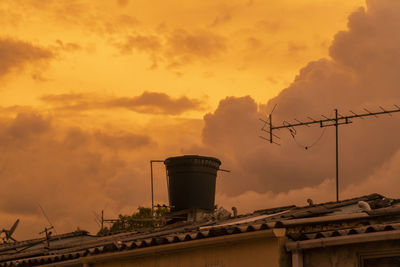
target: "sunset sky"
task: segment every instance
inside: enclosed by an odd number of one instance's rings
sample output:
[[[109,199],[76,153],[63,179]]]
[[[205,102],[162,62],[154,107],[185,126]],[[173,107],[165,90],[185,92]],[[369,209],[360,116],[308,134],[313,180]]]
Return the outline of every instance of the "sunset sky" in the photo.
[[[236,205],[241,213],[256,209],[291,204],[305,205],[308,197],[317,202],[334,200],[334,129],[327,129],[319,143],[307,152],[303,147],[313,143],[321,133],[319,128],[299,130],[295,141],[286,130],[280,132],[282,146],[271,145],[259,138],[262,118],[277,104],[274,114],[277,122],[310,116],[331,115],[335,107],[345,114],[350,110],[374,109],[400,104],[399,76],[400,62],[400,2],[392,0],[300,0],[167,1],[115,0],[1,0],[0,5],[0,194],[0,229],[9,227],[17,218],[22,219],[15,238],[35,238],[48,223],[39,209],[41,205],[59,233],[75,230],[78,226],[94,233],[99,229],[94,218],[103,208],[107,217],[115,217],[121,213],[132,213],[139,205],[150,206],[149,161],[184,154],[215,156],[222,160],[222,168],[232,170],[231,174],[219,173],[216,203],[228,209]],[[399,198],[397,178],[400,173],[400,116],[358,122],[341,128],[342,197],[351,197],[376,192]],[[155,167],[156,203],[167,203],[165,172],[161,164]]]

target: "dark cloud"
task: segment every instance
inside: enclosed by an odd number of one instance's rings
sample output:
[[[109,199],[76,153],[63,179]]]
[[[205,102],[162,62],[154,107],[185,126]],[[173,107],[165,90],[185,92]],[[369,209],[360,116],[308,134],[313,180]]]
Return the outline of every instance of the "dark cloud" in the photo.
[[[274,18],[269,18],[271,19],[265,19],[257,22],[255,27],[261,30],[270,34],[276,33],[283,28],[283,21],[277,21],[272,19]]]
[[[113,135],[110,135],[103,132],[96,132],[95,137],[98,142],[102,145],[108,148],[113,149],[121,150],[126,149],[133,149],[149,145],[151,143],[151,139],[147,136],[133,134],[121,133]]]
[[[243,11],[251,6],[251,3],[242,3],[236,2],[231,2],[216,3],[217,5],[215,9],[216,9],[216,13],[217,13],[213,21],[210,25],[210,27],[217,27],[222,26],[230,22],[239,14],[243,12]]]
[[[113,107],[124,107],[129,109],[140,113],[161,114],[170,114],[177,115],[181,114],[186,111],[191,110],[202,110],[202,102],[198,100],[194,99],[190,99],[184,96],[176,99],[172,98],[165,93],[149,92],[145,92],[141,95],[136,97],[130,98],[127,97],[123,98],[119,98],[112,100],[108,101],[104,106]]]
[[[176,67],[187,64],[200,59],[206,59],[204,60],[215,58],[219,56],[227,50],[226,39],[219,35],[206,31],[200,31],[190,32],[183,29],[178,29],[168,35],[166,43],[166,51],[165,56],[169,63],[169,67]]]
[[[143,52],[148,53],[152,61],[152,70],[158,66],[158,61],[161,60],[159,54],[162,48],[162,43],[159,37],[152,35],[137,35],[133,36],[129,35],[123,43],[117,44],[122,54],[132,53],[133,49],[139,52]]]
[[[151,36],[137,35],[135,36],[128,36],[125,43],[121,44],[120,48],[123,53],[131,52],[133,48],[139,51],[150,52],[157,52],[161,47],[161,42],[157,36]]]
[[[140,21],[128,14],[110,12],[109,7],[105,8],[102,1],[62,0],[48,0],[45,2],[38,0],[16,0],[7,2],[5,9],[7,15],[4,19],[0,17],[0,24],[4,20],[4,23],[17,22],[18,27],[29,22],[32,15],[36,20],[39,16],[43,23],[51,23],[60,24],[64,30],[74,28],[86,34],[97,34],[108,39],[121,33],[126,34],[131,31],[133,27],[138,25]],[[129,5],[129,1],[125,0],[118,0],[113,2],[123,9]],[[0,8],[0,15],[4,12]],[[30,9],[33,12],[25,12]]]
[[[121,7],[125,7],[129,4],[129,0],[117,0],[117,4]]]
[[[52,51],[32,44],[27,42],[12,39],[8,38],[0,38],[0,77],[5,75],[13,71],[19,71],[30,65],[46,63],[55,56]]]
[[[261,114],[260,107],[250,97],[236,98],[228,98],[222,101],[216,111],[204,117],[205,125],[203,132],[204,150],[221,157],[232,170],[229,178],[221,181],[220,192],[229,195],[242,195],[243,199],[252,194],[264,195],[264,199],[281,198],[306,199],[305,192],[323,198],[317,191],[331,194],[329,199],[334,199],[335,193],[334,186],[327,190],[335,176],[335,142],[333,128],[326,128],[325,133],[320,127],[298,128],[294,139],[287,129],[274,132],[282,138],[277,140],[282,146],[272,145],[258,138],[262,131],[256,131],[263,125],[257,120],[265,115],[265,111],[269,112],[277,105],[273,115],[273,124],[281,124],[283,120],[294,122],[294,118],[307,121],[307,116],[317,119],[322,115],[333,116],[333,109],[338,108],[341,114],[350,114],[349,110],[364,112],[363,108],[379,111],[379,105],[390,109],[400,102],[400,77],[397,71],[400,67],[400,55],[398,49],[400,42],[398,31],[400,27],[400,4],[389,0],[380,1],[369,0],[366,9],[360,8],[349,17],[348,30],[337,33],[330,48],[330,59],[323,59],[311,62],[301,70],[291,85],[270,101]],[[340,186],[344,195],[349,196],[353,194],[370,193],[376,183],[372,180],[379,180],[379,190],[392,193],[393,177],[400,175],[396,166],[399,162],[400,141],[398,137],[400,130],[398,115],[392,117],[382,116],[378,119],[371,117],[365,120],[355,120],[352,124],[339,127],[340,147]],[[318,140],[316,144],[306,151],[304,146],[309,146]],[[385,186],[386,176],[389,182]]]
[[[153,63],[151,67],[154,68],[158,66],[159,62],[165,63],[167,67],[172,69],[181,67],[185,65],[199,61],[208,61],[217,58],[227,50],[227,45],[226,40],[223,36],[215,34],[211,32],[202,30],[194,31],[189,31],[182,29],[177,29],[171,32],[165,32],[159,37],[152,35],[128,35],[123,42],[115,44],[120,51],[125,54],[130,53],[134,50],[148,54]]]
[[[173,98],[164,93],[154,92],[145,92],[140,95],[135,97],[102,97],[80,94],[76,94],[72,93],[68,94],[52,95],[48,95],[41,97],[41,100],[53,105],[57,108],[68,110],[79,110],[104,109],[125,108],[139,113],[152,114],[165,114],[178,115],[191,110],[202,110],[204,104],[202,101],[195,99],[191,99],[184,96],[177,98]]]
[[[140,23],[139,20],[129,15],[123,14],[117,17],[117,21],[119,25],[122,25],[126,27],[131,27],[136,26]]]
[[[60,128],[53,120],[34,113],[23,113],[13,119],[0,119],[0,171],[1,183],[0,216],[3,221],[3,214],[14,215],[14,221],[17,216],[27,225],[18,230],[18,234],[27,237],[36,237],[42,226],[40,222],[42,218],[38,203],[44,207],[47,214],[60,232],[71,231],[75,230],[78,225],[90,230],[94,227],[92,215],[92,211],[103,209],[108,202],[108,212],[121,210],[129,206],[133,211],[148,195],[137,187],[143,188],[146,184],[144,166],[147,166],[147,160],[138,160],[136,165],[131,164],[134,158],[134,154],[155,145],[148,136],[129,132],[112,133],[103,131],[87,131],[77,128]]]
[[[216,16],[212,23],[211,23],[210,27],[216,27],[220,25],[224,24],[231,21],[233,17],[232,18],[232,14],[226,13],[224,14],[223,14]]]
[[[56,39],[56,44],[59,46],[57,47],[65,51],[70,52],[78,51],[82,49],[82,48],[79,44],[70,42],[66,43],[65,43],[58,39],[57,41]]]
[[[294,42],[289,42],[288,45],[288,49],[289,53],[293,54],[291,55],[296,55],[298,53],[307,49],[307,46],[303,44]]]

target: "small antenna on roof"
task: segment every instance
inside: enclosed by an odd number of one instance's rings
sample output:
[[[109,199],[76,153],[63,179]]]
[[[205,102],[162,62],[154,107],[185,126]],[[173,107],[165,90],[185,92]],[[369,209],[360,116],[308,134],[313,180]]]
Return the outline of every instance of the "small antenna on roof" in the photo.
[[[38,205],[40,208],[43,215],[46,219],[48,222],[50,226],[51,227],[46,229],[50,230],[48,229],[54,229],[54,231],[56,234],[57,236],[58,234],[54,226],[51,222],[47,215],[46,214],[44,210],[40,204],[39,202]]]
[[[15,243],[16,241],[12,236],[16,229],[19,223],[19,219],[17,219],[9,230],[6,229],[2,229],[0,232],[0,234],[5,233],[5,235],[2,239],[4,244],[5,243],[8,243],[9,240],[13,240]]]
[[[41,234],[45,233],[46,244],[47,244],[46,248],[49,249],[50,247],[50,238],[52,234],[53,233],[49,230],[54,229],[54,227],[52,226],[48,228],[46,226],[43,231],[39,232],[39,234]]]

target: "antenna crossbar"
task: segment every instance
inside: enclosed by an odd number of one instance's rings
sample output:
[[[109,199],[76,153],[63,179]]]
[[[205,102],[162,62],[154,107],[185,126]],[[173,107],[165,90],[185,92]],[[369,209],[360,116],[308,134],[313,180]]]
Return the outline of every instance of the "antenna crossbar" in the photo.
[[[289,129],[291,135],[294,137],[296,133],[295,127],[305,126],[309,127],[314,124],[318,124],[321,128],[334,126],[336,131],[336,200],[339,201],[339,160],[338,153],[339,155],[338,140],[338,126],[352,123],[352,119],[358,118],[363,119],[366,117],[373,116],[379,118],[378,116],[386,114],[392,117],[391,113],[400,112],[400,106],[394,104],[395,109],[385,109],[379,105],[381,111],[373,112],[365,108],[366,113],[362,113],[358,114],[350,110],[351,115],[344,116],[338,113],[338,109],[335,109],[335,117],[328,117],[321,115],[323,119],[317,120],[307,116],[308,121],[301,121],[295,118],[296,123],[290,123],[284,120],[281,125],[273,126],[272,121],[272,113],[268,115],[268,120],[264,120],[260,119],[264,124],[261,130],[268,133],[269,137],[259,136],[263,139],[267,140],[268,142],[280,145],[274,141],[273,137],[280,139],[278,136],[273,133],[274,130],[278,130],[284,128]]]
[[[342,116],[338,117],[337,119],[335,118],[329,118],[323,115],[324,119],[318,120],[311,120],[303,122],[300,121],[296,119],[297,123],[289,123],[285,122],[284,124],[278,126],[274,126],[270,127],[270,130],[280,129],[285,128],[292,127],[305,126],[313,124],[320,124],[321,127],[325,127],[334,126],[336,125],[336,120],[338,120],[338,124],[346,124],[351,123],[351,119],[357,118],[361,118],[370,116],[374,116],[386,114],[391,115],[391,113],[400,112],[400,106],[398,109],[396,105],[396,109],[388,110],[384,110],[376,112],[371,112],[367,110],[366,109],[367,113],[357,114],[351,111],[352,115]],[[335,122],[332,124],[327,124],[325,123],[330,123],[328,122]],[[268,121],[262,120],[265,123],[269,123]],[[383,109],[382,107],[379,108]],[[307,118],[311,119],[310,117]]]

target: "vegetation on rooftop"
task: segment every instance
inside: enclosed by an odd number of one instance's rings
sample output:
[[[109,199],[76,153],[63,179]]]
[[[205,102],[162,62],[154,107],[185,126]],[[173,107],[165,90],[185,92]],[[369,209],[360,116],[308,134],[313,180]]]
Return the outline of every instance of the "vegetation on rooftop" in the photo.
[[[98,233],[98,235],[102,235],[114,233],[124,231],[133,231],[162,226],[164,223],[163,218],[168,211],[169,211],[167,207],[158,207],[154,209],[154,216],[152,216],[151,208],[148,208],[139,206],[136,212],[131,215],[124,215],[120,214],[117,220],[112,223],[109,227],[103,227]]]

